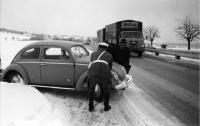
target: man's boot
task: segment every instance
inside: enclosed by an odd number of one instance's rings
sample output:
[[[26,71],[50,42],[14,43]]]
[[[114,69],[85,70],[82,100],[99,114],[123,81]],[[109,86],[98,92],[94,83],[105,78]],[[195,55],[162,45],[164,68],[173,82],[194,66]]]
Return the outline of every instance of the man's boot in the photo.
[[[104,106],[104,111],[109,111],[111,109],[111,105],[108,105]]]
[[[93,106],[89,106],[89,112],[91,112],[95,109],[94,108]]]

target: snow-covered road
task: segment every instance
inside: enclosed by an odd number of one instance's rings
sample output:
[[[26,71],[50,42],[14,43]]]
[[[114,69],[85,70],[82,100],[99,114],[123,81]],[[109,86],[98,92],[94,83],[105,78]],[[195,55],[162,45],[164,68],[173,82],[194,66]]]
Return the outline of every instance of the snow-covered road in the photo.
[[[44,92],[44,90],[42,91],[47,98],[51,102],[54,107],[58,107],[62,111],[65,116],[65,117],[69,119],[70,125],[75,126],[81,125],[86,126],[94,126],[98,125],[102,126],[107,125],[117,125],[121,126],[123,124],[129,123],[133,123],[127,114],[127,117],[120,113],[127,112],[123,110],[122,104],[118,104],[123,96],[122,92],[119,93],[111,96],[111,101],[112,107],[111,111],[107,112],[103,112],[103,105],[104,104],[95,102],[95,112],[89,113],[88,110],[88,106],[87,93],[85,92],[74,92],[63,90],[51,90],[53,89],[46,91],[46,88]],[[126,124],[129,125],[131,124]]]
[[[180,126],[184,126],[191,125],[198,126],[198,96],[196,92],[192,89],[196,84],[195,80],[199,78],[192,69],[186,68],[179,66],[158,61],[153,61],[152,59],[144,58],[140,59],[136,58],[131,60],[131,65],[133,66],[130,71],[133,76],[134,84],[129,86],[125,91],[113,92],[111,96],[110,103],[112,105],[112,109],[108,112],[103,112],[103,103],[96,103],[95,112],[88,112],[88,99],[87,92],[77,92],[64,90],[46,89],[39,89],[46,97],[51,103],[54,107],[62,111],[62,114],[68,119],[71,126],[114,126]],[[187,83],[191,81],[187,78],[193,79],[189,87]],[[178,84],[183,82],[181,81],[186,82],[181,85]],[[159,72],[159,74],[155,74],[155,71]],[[148,65],[150,67],[143,67]],[[163,77],[165,74],[167,77]],[[173,74],[176,72],[178,74]],[[181,72],[183,71],[187,73]]]
[[[112,109],[108,112],[103,112],[103,103],[95,103],[95,111],[91,113],[88,111],[88,107],[87,92],[78,92],[62,90],[48,89],[39,89],[44,94],[54,107],[62,111],[62,113],[69,121],[71,126],[114,126],[160,126],[178,126],[183,124],[173,116],[168,113],[163,111],[164,109],[156,100],[149,96],[146,92],[142,90],[135,84],[134,84],[124,91],[119,91],[117,92],[113,91],[111,96],[110,103],[112,105]]]
[[[119,91],[117,92],[113,91],[111,96],[110,103],[112,105],[112,109],[108,112],[104,112],[103,107],[104,109],[104,107],[103,103],[101,103],[95,102],[95,111],[91,113],[89,112],[88,111],[88,107],[87,92],[78,92],[62,90],[48,89],[40,89],[41,91],[47,98],[52,104],[54,107],[59,109],[62,111],[66,118],[68,118],[71,126],[80,126],[78,125],[85,126],[109,126],[113,125],[120,126],[128,126],[135,125],[139,126],[144,125],[143,121],[137,116],[139,116],[134,105],[136,105],[135,102],[137,102],[136,97],[142,97],[139,95],[143,95],[141,90],[137,88],[132,85],[130,88],[125,91]],[[129,100],[131,94],[132,95],[133,100]]]

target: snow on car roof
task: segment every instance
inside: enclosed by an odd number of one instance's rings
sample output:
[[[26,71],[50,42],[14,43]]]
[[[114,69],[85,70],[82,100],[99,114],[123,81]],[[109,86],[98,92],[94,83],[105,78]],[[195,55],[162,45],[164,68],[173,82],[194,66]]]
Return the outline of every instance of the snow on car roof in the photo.
[[[26,47],[38,45],[38,46],[47,45],[57,46],[61,46],[69,48],[75,45],[83,45],[83,44],[79,42],[69,41],[54,40],[51,40],[47,41],[40,41],[27,45]]]

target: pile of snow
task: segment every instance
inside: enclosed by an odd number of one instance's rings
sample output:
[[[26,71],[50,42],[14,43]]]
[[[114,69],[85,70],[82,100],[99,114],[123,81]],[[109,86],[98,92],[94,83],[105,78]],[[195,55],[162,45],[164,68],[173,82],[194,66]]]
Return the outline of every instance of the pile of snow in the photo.
[[[11,83],[1,82],[0,87],[0,95],[1,99],[0,106],[1,116],[0,125],[3,126],[55,126],[64,126],[66,123],[64,117],[60,114],[59,110],[54,109],[46,98],[39,91],[32,87],[24,85]]]

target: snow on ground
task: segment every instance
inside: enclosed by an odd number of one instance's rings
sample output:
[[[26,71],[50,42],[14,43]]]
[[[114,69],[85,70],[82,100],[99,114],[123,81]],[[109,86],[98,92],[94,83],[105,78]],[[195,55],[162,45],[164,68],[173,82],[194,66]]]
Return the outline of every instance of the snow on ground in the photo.
[[[30,39],[30,35],[28,34],[20,34],[12,33],[4,32],[0,32],[0,35],[1,39],[6,40],[23,40]]]
[[[0,102],[0,112],[1,110],[0,119],[0,125],[3,126],[67,126],[68,122],[67,123],[67,118],[62,115],[60,111],[55,108],[53,108],[49,102],[39,91],[32,87],[19,84],[15,84],[11,83],[1,82],[0,87],[0,97],[1,101]]]
[[[188,51],[188,49],[187,45],[183,44],[185,43],[179,44],[175,44],[171,43],[173,44],[167,44],[167,45],[166,49],[170,49],[179,50]],[[200,52],[200,45],[198,44],[194,45],[191,45],[191,50],[189,51]],[[157,48],[161,48],[161,44],[154,44],[153,47]],[[149,46],[151,45],[146,45]]]
[[[177,48],[169,47],[166,49],[170,49],[179,50],[188,51],[188,49],[184,47],[180,48],[182,47],[175,47]],[[195,49],[193,48],[189,51],[200,52],[200,49]]]
[[[49,90],[45,89],[41,90],[41,91],[49,100],[54,107],[59,109],[62,110],[64,116],[68,118],[69,118],[69,125],[72,126],[129,126],[133,125],[138,126],[144,126],[143,121],[142,121],[137,118],[137,114],[133,111],[130,112],[129,109],[131,106],[124,101],[123,91],[117,92],[113,92],[110,101],[111,106],[112,104],[112,108],[109,112],[104,112],[104,107],[103,103],[94,102],[95,107],[95,111],[93,112],[89,112],[88,110],[88,106],[87,93],[85,92],[76,92],[63,90],[59,90],[51,89]],[[126,107],[129,106],[128,108]]]
[[[130,85],[126,90],[122,91],[117,91],[119,92],[114,91],[111,93],[110,102],[112,108],[109,112],[104,112],[104,107],[103,103],[95,102],[95,108],[94,112],[88,112],[88,101],[87,92],[79,92],[63,90],[49,89],[39,89],[44,95],[51,103],[53,107],[57,108],[62,111],[62,113],[65,117],[69,119],[69,125],[72,126],[185,126],[177,118],[172,115],[161,105],[146,92],[140,89],[136,84],[139,81],[135,81],[134,84]]]

